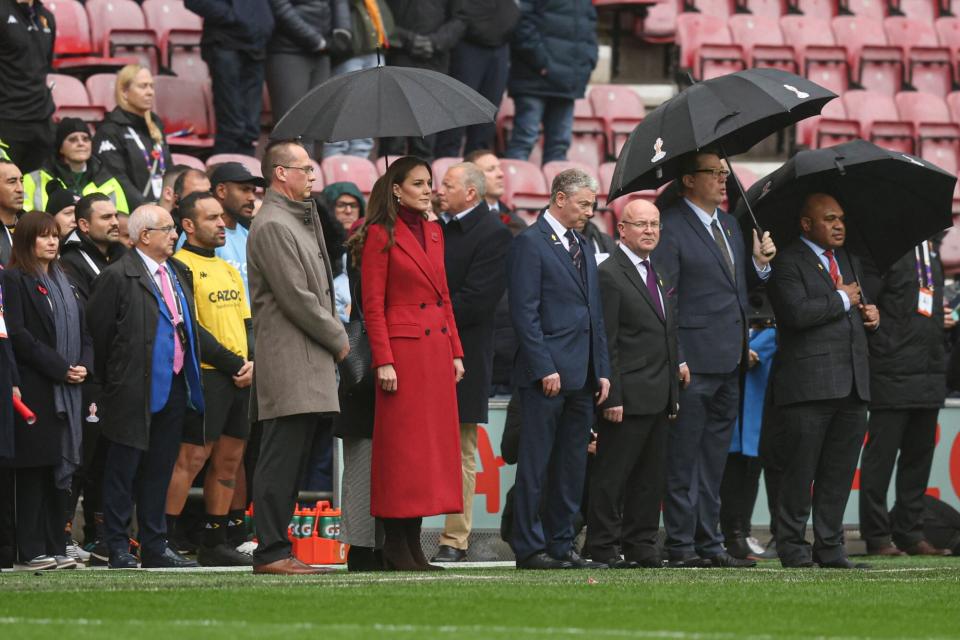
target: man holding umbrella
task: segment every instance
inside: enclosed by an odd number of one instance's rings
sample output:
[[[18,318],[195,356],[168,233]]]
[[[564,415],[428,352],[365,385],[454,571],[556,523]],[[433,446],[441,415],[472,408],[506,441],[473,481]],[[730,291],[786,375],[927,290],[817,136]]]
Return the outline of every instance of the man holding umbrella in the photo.
[[[824,568],[867,568],[848,559],[844,548],[843,517],[866,428],[867,403],[871,399],[866,331],[875,331],[881,322],[876,306],[863,303],[857,278],[862,269],[856,259],[843,248],[846,237],[843,209],[831,195],[814,192],[805,198],[800,214],[801,237],[786,247],[778,259],[767,291],[778,321],[780,345],[773,373],[772,390],[782,423],[775,436],[775,445],[785,461],[777,517],[777,548],[783,567],[811,567],[815,561]],[[815,542],[813,548],[803,539],[812,505]]]
[[[741,367],[747,364],[746,318],[748,282],[755,284],[769,277],[776,248],[768,233],[761,239],[754,233],[752,260],[747,254],[737,219],[719,209],[726,195],[726,180],[731,171],[718,153],[704,149],[681,160],[676,182],[679,198],[663,213],[663,237],[653,256],[663,277],[675,286],[666,296],[676,295],[678,307],[681,390],[679,419],[669,433],[664,518],[670,564],[675,567],[753,567],[756,561],[733,558],[725,551],[719,530],[719,489],[739,404]]]

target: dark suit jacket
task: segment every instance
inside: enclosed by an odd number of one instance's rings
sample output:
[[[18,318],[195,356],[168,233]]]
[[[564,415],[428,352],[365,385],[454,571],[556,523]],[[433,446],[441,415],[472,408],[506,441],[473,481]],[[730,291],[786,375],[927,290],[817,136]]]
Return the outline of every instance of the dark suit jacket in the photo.
[[[586,267],[586,284],[582,279],[560,239],[541,215],[538,220],[515,238],[509,254],[509,303],[512,322],[520,344],[514,374],[514,382],[521,386],[534,386],[546,375],[560,373],[562,391],[596,386],[599,378],[609,378],[610,371],[595,257],[592,245],[577,233]]]
[[[509,229],[482,202],[462,219],[444,224],[445,262],[447,280],[456,323],[464,353],[464,367],[468,372],[457,386],[459,417],[461,423],[483,423],[487,421],[494,348],[494,329],[497,304],[506,290],[506,258],[512,239]]]
[[[844,312],[843,301],[818,257],[808,246],[799,240],[780,250],[774,261],[772,276],[767,289],[777,320],[779,343],[772,379],[773,401],[779,406],[795,403],[845,398],[854,390],[863,401],[870,401],[870,393],[867,337],[859,311],[854,307]],[[845,283],[853,283],[861,270],[859,262],[844,250],[836,251],[838,265]]]
[[[665,281],[660,285],[664,306],[665,319],[661,320],[655,309],[647,286],[628,256],[617,248],[610,257],[599,266],[599,276],[611,372],[611,387],[608,399],[602,408],[623,406],[625,415],[650,415],[665,411],[669,414],[676,413],[679,395],[677,369],[678,365],[676,321],[673,298],[667,298],[669,284]]]
[[[742,240],[743,236],[736,218],[722,211],[717,214],[731,249],[736,273],[736,282],[731,278],[719,249],[712,236],[684,200],[680,199],[661,214],[663,229],[660,242],[652,257],[657,273],[676,289],[680,362],[686,362],[693,373],[723,374],[735,371],[738,362],[746,364],[746,315],[749,305],[747,295],[748,287],[759,282],[751,252],[747,251]]]

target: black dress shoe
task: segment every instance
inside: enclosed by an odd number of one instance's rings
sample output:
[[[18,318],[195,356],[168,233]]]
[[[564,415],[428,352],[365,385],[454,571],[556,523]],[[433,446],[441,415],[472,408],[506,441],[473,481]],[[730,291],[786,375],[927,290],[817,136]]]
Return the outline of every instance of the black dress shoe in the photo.
[[[709,561],[713,567],[724,568],[749,568],[757,566],[756,560],[750,559],[745,559],[737,558],[726,552],[721,552],[721,553],[709,559]]]
[[[733,538],[727,540],[724,545],[727,553],[735,558],[746,559],[752,555],[752,551],[747,542],[746,538]]]
[[[238,551],[227,543],[223,543],[212,547],[201,546],[198,551],[197,562],[200,566],[216,567],[239,566],[253,566],[253,560],[251,555],[245,554]]]
[[[662,568],[664,565],[663,561],[658,557],[642,557],[631,561],[639,568]]]
[[[841,558],[841,559],[829,562],[820,562],[818,563],[821,568],[834,569],[868,569],[872,568],[872,565],[865,563],[855,563],[846,558]]]
[[[460,562],[465,560],[467,555],[467,551],[459,549],[446,545],[439,545],[437,552],[431,559],[430,562]]]
[[[583,558],[571,549],[567,553],[566,555],[556,559],[571,564],[569,568],[580,569],[604,569],[609,567],[605,562],[599,562]]]
[[[554,559],[544,552],[539,552],[521,561],[519,559],[516,563],[517,569],[532,570],[567,569],[572,568],[572,564],[566,561]]]
[[[711,568],[714,566],[711,560],[699,557],[694,555],[689,557],[672,559],[669,561],[667,566],[671,568]]]
[[[143,556],[141,564],[142,568],[194,568],[199,566],[197,562],[186,558],[182,556],[168,546],[166,546],[162,554],[158,556],[150,555]]]
[[[109,555],[108,565],[107,566],[112,569],[134,569],[138,568],[138,563],[136,557],[129,553],[122,552]]]
[[[783,568],[811,568],[816,566],[812,560],[790,561],[783,561],[782,559],[781,564]]]

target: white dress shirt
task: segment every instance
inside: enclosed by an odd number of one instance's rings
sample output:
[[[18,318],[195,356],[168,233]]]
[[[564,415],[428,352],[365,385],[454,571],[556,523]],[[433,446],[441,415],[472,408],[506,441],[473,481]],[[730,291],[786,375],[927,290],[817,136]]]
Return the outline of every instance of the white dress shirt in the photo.
[[[479,204],[478,203],[459,213],[458,214],[452,215],[448,212],[441,213],[441,216],[446,224],[453,220],[460,220],[474,210]]]
[[[683,199],[697,216],[700,221],[706,228],[709,235],[713,237],[712,223],[716,220],[722,232],[724,228],[719,222],[716,210],[711,214],[700,208],[687,198]],[[765,280],[769,278],[771,271],[769,263],[761,267],[753,257],[753,263],[756,271],[761,280]],[[727,237],[726,233],[721,233],[727,248],[731,260],[736,264],[735,259],[735,255]]]
[[[829,260],[824,254],[826,250],[821,247],[817,244],[813,242],[801,235],[800,238],[815,254],[823,267],[829,276]],[[843,301],[845,311],[849,311],[851,304],[846,292],[838,289],[837,292],[841,297]],[[837,268],[839,273],[839,261],[835,259],[837,263]],[[842,272],[840,272],[841,278],[842,280]]]
[[[556,218],[551,215],[551,214],[548,208],[543,215],[544,218],[551,228],[557,238],[557,240],[561,242],[565,250],[569,251],[569,241],[565,234],[567,233],[568,229],[563,226]]]
[[[641,279],[646,284],[647,276],[647,269],[642,263],[644,259],[638,256],[628,248],[625,244],[621,242],[619,247],[637,269]],[[662,292],[658,282],[657,289],[659,295],[661,308],[665,311],[665,307]],[[652,267],[652,261],[650,263]]]

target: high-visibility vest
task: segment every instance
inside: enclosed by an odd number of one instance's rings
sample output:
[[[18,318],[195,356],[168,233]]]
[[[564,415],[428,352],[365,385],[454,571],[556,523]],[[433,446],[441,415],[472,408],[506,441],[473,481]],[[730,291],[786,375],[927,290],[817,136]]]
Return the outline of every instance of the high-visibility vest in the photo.
[[[47,186],[51,180],[57,179],[66,190],[67,184],[41,168],[24,176],[23,188],[24,192],[24,200],[23,207],[26,212],[34,210],[45,211],[48,199]],[[86,195],[97,192],[104,194],[110,198],[119,213],[129,213],[129,208],[125,194],[118,180],[112,176],[100,185],[93,181],[88,183],[83,187],[81,195]]]

